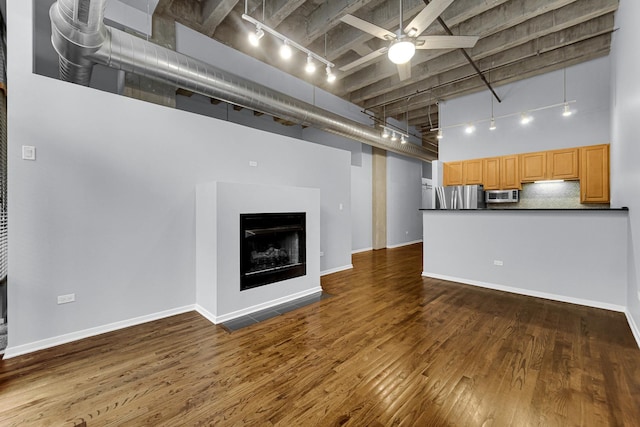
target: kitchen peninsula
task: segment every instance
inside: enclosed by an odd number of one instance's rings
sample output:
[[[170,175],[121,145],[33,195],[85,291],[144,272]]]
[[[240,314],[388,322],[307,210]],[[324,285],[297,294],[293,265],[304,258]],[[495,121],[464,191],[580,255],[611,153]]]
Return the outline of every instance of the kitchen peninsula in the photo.
[[[423,276],[452,281],[505,291],[619,311],[623,311],[626,303],[628,248],[628,212],[627,208],[615,209],[603,208],[599,209],[535,209],[423,210]]]

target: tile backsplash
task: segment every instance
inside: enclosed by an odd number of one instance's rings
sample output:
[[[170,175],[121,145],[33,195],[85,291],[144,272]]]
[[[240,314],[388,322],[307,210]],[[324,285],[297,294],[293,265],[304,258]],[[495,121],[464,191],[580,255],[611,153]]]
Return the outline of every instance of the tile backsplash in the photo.
[[[512,203],[499,206],[495,204],[490,207],[494,208],[525,209],[547,208],[548,209],[579,209],[602,208],[610,206],[606,204],[580,204],[580,185],[579,181],[563,181],[565,182],[545,183],[530,183],[524,184],[519,196],[520,198],[519,203]]]

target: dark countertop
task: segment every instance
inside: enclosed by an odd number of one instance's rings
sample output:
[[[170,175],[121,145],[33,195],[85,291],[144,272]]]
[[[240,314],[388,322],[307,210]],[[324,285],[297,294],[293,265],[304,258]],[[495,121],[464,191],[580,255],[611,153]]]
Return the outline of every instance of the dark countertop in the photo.
[[[491,208],[469,209],[422,209],[422,208],[418,210],[423,211],[444,211],[467,212],[489,211],[493,212],[502,211],[507,211],[511,212],[518,211],[581,211],[579,212],[586,211],[584,212],[595,211],[599,212],[606,211],[614,211],[618,212],[623,211],[629,211],[628,207],[614,208],[610,208],[605,208]]]

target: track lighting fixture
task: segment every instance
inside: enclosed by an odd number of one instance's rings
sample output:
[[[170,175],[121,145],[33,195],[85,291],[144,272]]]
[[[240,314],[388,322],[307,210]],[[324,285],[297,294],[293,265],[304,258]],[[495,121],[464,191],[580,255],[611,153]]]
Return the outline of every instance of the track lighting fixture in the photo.
[[[465,128],[465,133],[470,134],[472,134],[475,130],[475,126],[472,124],[468,124]]]
[[[491,118],[490,123],[489,130],[493,131],[494,130],[496,129],[496,125],[495,120],[494,118]]]
[[[258,47],[260,43],[260,39],[264,36],[264,32],[259,25],[256,28],[255,32],[250,32],[249,35],[249,41],[252,46],[257,47]]]
[[[562,115],[565,117],[571,116],[572,114],[572,110],[571,112],[569,104],[570,103],[566,102],[564,103],[564,107]]]
[[[336,75],[330,70],[335,65],[323,57],[311,51],[305,47],[297,43],[261,22],[247,15],[248,9],[248,2],[245,0],[245,12],[241,17],[255,26],[255,31],[249,32],[249,41],[253,47],[259,46],[259,40],[263,37],[266,32],[283,42],[279,52],[282,59],[287,60],[293,56],[293,48],[306,54],[307,58],[304,68],[307,74],[313,74],[316,69],[316,61],[326,66],[327,74],[327,81],[330,83],[336,80]]]
[[[336,75],[332,73],[330,64],[326,66],[327,82],[332,83],[336,80]]]
[[[439,140],[443,138],[443,131],[442,129],[438,129],[437,138],[438,140],[439,138]]]
[[[409,139],[409,135],[399,130],[394,129],[389,127],[385,125],[381,125],[382,129],[381,137],[387,139],[388,137],[392,141],[398,141],[400,138],[400,142],[403,144],[407,143]]]
[[[311,55],[308,55],[307,58],[307,62],[305,67],[305,71],[309,74],[313,74],[316,70],[316,66]]]
[[[290,45],[289,47],[289,42],[286,38],[279,50],[280,56],[282,59],[286,60],[290,59],[292,55],[292,51]]]
[[[533,120],[532,116],[531,116],[527,113],[523,113],[521,114],[520,123],[523,125],[525,125],[529,123]]]

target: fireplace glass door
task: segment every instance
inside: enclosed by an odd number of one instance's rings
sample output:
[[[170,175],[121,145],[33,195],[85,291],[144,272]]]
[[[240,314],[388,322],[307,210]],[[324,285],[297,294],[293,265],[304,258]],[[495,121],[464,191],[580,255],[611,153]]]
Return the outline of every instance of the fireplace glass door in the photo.
[[[240,231],[241,236],[240,252],[240,289],[244,290],[261,286],[304,275],[306,274],[306,213],[276,213],[240,214]]]

